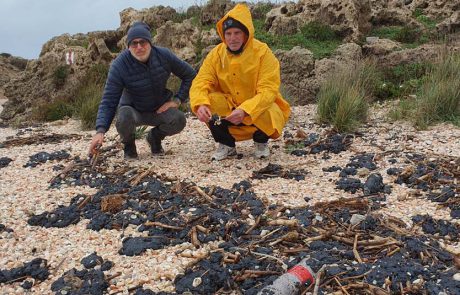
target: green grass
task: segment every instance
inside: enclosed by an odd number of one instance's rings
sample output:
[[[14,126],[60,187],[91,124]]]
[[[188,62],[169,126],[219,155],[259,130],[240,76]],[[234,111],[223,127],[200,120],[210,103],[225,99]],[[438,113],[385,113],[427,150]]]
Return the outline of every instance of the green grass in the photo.
[[[375,63],[370,61],[362,61],[355,67],[344,67],[338,70],[325,81],[321,86],[318,95],[317,119],[321,123],[331,124],[336,131],[341,132],[351,132],[355,130],[366,120],[367,116],[368,105],[379,80],[378,73]]]
[[[416,93],[421,86],[423,79],[433,65],[428,62],[423,62],[421,63],[402,64],[389,68],[385,68],[381,69],[382,75],[381,81],[376,90],[375,94],[376,98],[380,100],[400,98],[404,96]]]
[[[94,128],[97,115],[98,107],[100,103],[103,92],[104,85],[108,72],[108,66],[101,64],[95,64],[88,72],[80,85],[81,85],[75,95],[73,105],[73,115],[81,120],[81,125],[83,129],[90,129]]]
[[[145,138],[147,131],[148,126],[146,125],[142,125],[144,126],[140,126],[136,128],[135,133],[135,139],[141,139]]]
[[[98,106],[100,104],[102,93],[100,86],[93,84],[91,84],[80,92],[74,104],[75,108],[74,115],[81,120],[81,125],[82,129],[87,130],[94,129],[97,115]]]
[[[460,54],[445,56],[440,63],[436,65],[428,75],[418,94],[419,99],[417,102],[415,113],[415,125],[420,128],[423,129],[437,122],[458,122],[460,118]]]
[[[330,27],[314,22],[308,24],[301,28],[300,32],[290,35],[275,36],[264,30],[264,20],[254,20],[255,32],[255,38],[263,42],[267,43],[272,50],[280,49],[289,50],[296,46],[309,49],[313,54],[314,58],[318,59],[330,56],[337,48],[341,44],[341,40]]]
[[[419,29],[407,26],[384,26],[382,27],[377,27],[372,29],[370,35],[375,36],[382,38],[389,39],[403,43],[412,45],[412,44],[416,45],[421,44],[424,42],[426,43],[429,40],[425,40],[426,36],[422,34],[422,33]]]
[[[418,129],[425,129],[429,126],[439,122],[451,122],[459,127],[460,120],[460,79],[457,78],[460,76],[460,54],[451,54],[444,56],[434,65],[430,69],[426,76],[421,80],[421,84],[416,94],[415,98],[407,99],[402,99],[397,107],[390,112],[390,118],[396,120],[404,118],[411,120]]]

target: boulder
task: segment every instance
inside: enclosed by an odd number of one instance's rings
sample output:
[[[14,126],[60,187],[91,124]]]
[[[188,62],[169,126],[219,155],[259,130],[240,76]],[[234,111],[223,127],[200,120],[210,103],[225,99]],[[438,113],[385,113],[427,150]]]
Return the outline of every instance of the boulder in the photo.
[[[191,19],[187,19],[182,23],[175,23],[171,21],[168,21],[162,26],[157,30],[157,34],[154,39],[154,44],[172,49],[178,57],[189,62],[194,61],[197,55],[195,51],[195,46],[198,41],[200,36],[200,32],[198,28],[193,25]]]
[[[360,46],[354,43],[347,43],[339,46],[332,57],[323,59],[316,61],[315,66],[314,72],[316,85],[316,90],[318,90],[321,84],[334,72],[335,72],[342,67],[350,65],[351,66],[355,64],[362,59],[362,51]]]
[[[224,16],[228,11],[232,9],[235,5],[231,0],[209,0],[207,5],[202,8],[201,14],[200,21],[202,25],[207,25],[214,24]]]
[[[291,34],[299,31],[301,27],[311,22],[320,22],[328,25],[347,40],[358,40],[370,30],[371,9],[369,1],[351,0],[306,0],[298,3],[299,4],[288,3],[274,9],[267,14],[266,26],[271,34]]]
[[[313,53],[307,49],[298,47],[295,47],[289,51],[281,50],[276,50],[274,53],[280,62],[281,72],[282,91],[285,98],[295,103],[301,104],[305,104],[312,101],[316,92],[316,84],[311,81],[314,80],[313,71],[315,66],[315,62],[313,57]]]
[[[392,40],[386,39],[378,39],[372,43],[364,44],[362,48],[364,55],[369,55],[380,56],[388,54],[396,50],[400,50],[402,45],[398,42]]]

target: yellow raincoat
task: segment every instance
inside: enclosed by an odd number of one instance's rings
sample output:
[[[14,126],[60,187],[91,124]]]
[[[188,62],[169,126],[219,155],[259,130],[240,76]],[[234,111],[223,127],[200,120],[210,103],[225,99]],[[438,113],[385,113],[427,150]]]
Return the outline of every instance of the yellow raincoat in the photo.
[[[229,126],[229,133],[238,141],[251,139],[253,134],[257,130],[254,125],[272,138],[277,138],[281,135],[282,130],[290,115],[290,106],[283,98],[279,92],[280,82],[280,69],[279,62],[266,44],[254,39],[254,28],[251,15],[247,6],[243,4],[238,4],[227,13],[216,25],[218,33],[223,42],[218,45],[209,53],[192,84],[190,92],[190,102],[192,111],[196,113],[200,105],[206,105],[210,107],[212,113],[222,116],[227,116],[236,108],[243,110],[248,114],[243,121],[244,126]],[[242,23],[249,30],[249,37],[241,54],[235,55],[227,51],[227,47],[224,42],[223,23],[229,16]]]

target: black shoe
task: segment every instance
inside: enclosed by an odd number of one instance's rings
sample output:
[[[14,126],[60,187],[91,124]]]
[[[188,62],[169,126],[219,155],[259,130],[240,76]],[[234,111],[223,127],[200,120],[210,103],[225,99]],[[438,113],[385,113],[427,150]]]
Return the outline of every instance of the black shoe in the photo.
[[[158,128],[152,128],[148,134],[147,135],[147,141],[150,146],[151,152],[154,155],[163,155],[164,151],[161,144],[162,138],[163,140],[165,136],[160,135],[158,130],[156,129]]]
[[[136,159],[138,158],[138,154],[136,148],[135,142],[130,142],[132,143],[126,143],[124,146],[124,158],[127,159]]]

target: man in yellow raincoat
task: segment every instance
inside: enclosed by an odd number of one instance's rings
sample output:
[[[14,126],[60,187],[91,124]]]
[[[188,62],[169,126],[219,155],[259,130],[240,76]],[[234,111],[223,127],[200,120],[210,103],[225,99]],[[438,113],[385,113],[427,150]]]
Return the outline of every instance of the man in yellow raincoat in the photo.
[[[279,92],[280,82],[280,69],[279,62],[267,45],[254,38],[254,28],[251,15],[247,6],[243,4],[238,4],[227,13],[216,25],[218,33],[223,42],[218,45],[208,54],[192,84],[190,95],[191,110],[197,115],[199,120],[207,124],[215,141],[220,144],[211,159],[222,160],[228,157],[236,155],[235,141],[239,141],[253,139],[257,158],[267,158],[270,154],[268,143],[269,138],[279,138],[290,114],[290,106],[283,98]]]

